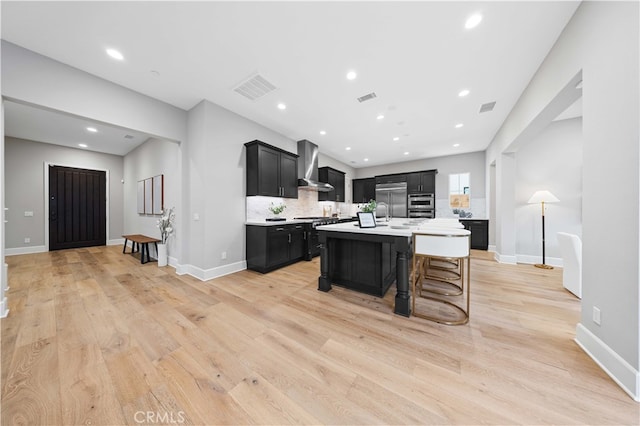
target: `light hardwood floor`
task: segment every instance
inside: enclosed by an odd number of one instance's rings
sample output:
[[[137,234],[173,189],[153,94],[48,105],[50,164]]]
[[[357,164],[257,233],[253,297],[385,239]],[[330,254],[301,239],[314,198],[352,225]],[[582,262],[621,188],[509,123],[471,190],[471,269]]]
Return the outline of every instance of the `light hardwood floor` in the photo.
[[[393,315],[394,285],[383,300],[335,287],[330,293],[317,292],[318,260],[296,264],[266,275],[245,271],[203,283],[188,276],[177,276],[171,267],[158,268],[155,263],[141,265],[137,259],[121,253],[121,247],[112,246],[8,257],[10,315],[2,321],[2,424],[239,424],[639,424],[640,408],[573,341],[580,303],[561,287],[561,270],[544,271],[527,265],[500,265],[475,252],[472,263],[471,320],[468,325],[454,327]]]

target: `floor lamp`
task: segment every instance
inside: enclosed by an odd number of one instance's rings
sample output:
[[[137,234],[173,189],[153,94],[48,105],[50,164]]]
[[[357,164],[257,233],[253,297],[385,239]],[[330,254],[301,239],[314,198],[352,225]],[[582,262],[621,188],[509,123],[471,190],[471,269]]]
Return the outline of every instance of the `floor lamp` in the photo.
[[[539,191],[536,191],[533,195],[528,201],[528,204],[541,203],[542,209],[542,264],[535,264],[534,266],[539,268],[546,269],[553,269],[553,266],[547,265],[545,263],[545,203],[559,202],[559,199],[547,190],[543,190]]]

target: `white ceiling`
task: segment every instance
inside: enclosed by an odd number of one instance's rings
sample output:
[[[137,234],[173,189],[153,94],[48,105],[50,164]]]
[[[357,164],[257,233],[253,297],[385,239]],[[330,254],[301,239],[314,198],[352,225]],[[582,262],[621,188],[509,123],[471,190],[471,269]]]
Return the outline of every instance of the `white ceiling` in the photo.
[[[322,152],[355,168],[485,149],[579,4],[575,1],[527,2],[92,2],[1,2],[3,39],[186,110],[206,99],[296,140],[308,139],[318,144]],[[255,101],[247,100],[232,89],[256,71],[278,88]],[[34,124],[27,108],[7,108],[6,135]],[[479,26],[469,31],[464,28],[466,18],[479,11],[485,16]],[[126,59],[120,63],[104,54],[109,47],[120,49]],[[481,103],[497,102],[493,112],[478,114]],[[361,104],[355,99],[373,91],[378,96]],[[344,75],[352,69],[358,72],[358,79],[349,82]],[[40,131],[56,133],[71,123]],[[458,92],[466,88],[472,92],[465,98],[458,97]],[[280,101],[288,106],[283,112],[275,107]]]
[[[77,117],[13,102],[5,101],[5,135],[28,140],[38,141],[76,148],[123,156],[134,148],[147,140],[149,136],[141,133]],[[94,128],[98,132],[91,132],[87,130],[88,126]],[[87,145],[86,147],[80,148],[79,144]]]

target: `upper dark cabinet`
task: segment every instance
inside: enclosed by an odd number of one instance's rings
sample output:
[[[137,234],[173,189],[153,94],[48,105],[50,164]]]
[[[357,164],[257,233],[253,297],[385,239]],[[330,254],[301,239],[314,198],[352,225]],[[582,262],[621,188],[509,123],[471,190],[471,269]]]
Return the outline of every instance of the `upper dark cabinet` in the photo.
[[[334,190],[327,192],[318,192],[318,201],[332,201],[345,202],[345,173],[330,167],[322,167],[318,169],[318,181],[331,184],[334,188]]]
[[[298,190],[297,167],[298,156],[268,144],[256,140],[245,144],[246,150],[246,176],[247,180],[246,187],[246,196],[257,195],[290,198],[298,198]]]
[[[382,175],[374,177],[377,184],[394,183],[406,182],[407,180],[407,175],[403,173],[399,174]]]
[[[435,178],[437,171],[433,170],[433,171],[416,172],[407,174],[407,194],[424,193],[435,193]]]
[[[371,199],[375,200],[376,196],[375,191],[376,186],[376,182],[375,178],[366,178],[362,179],[354,179],[352,182],[352,203],[368,203]]]

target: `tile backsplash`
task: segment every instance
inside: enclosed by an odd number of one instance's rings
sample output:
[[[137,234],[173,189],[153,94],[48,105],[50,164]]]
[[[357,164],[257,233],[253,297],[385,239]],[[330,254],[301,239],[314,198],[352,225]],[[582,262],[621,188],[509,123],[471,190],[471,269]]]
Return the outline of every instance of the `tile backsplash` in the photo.
[[[293,199],[274,197],[252,196],[246,198],[246,220],[261,220],[274,216],[268,209],[271,203],[276,204],[284,203],[287,207],[280,216],[290,219],[297,217],[304,217],[323,216],[323,208],[330,208],[331,214],[337,213],[341,216],[355,216],[357,211],[359,211],[359,204],[346,203],[323,201],[318,201],[318,196],[316,191],[308,190],[298,190],[298,199]],[[486,218],[486,198],[472,198],[470,208],[463,210],[466,212],[470,212],[473,218]],[[449,206],[448,199],[445,198],[441,199],[436,199],[436,217],[458,217]]]
[[[471,218],[487,218],[486,207],[486,198],[471,198],[470,203],[470,208],[461,209],[468,213],[471,213]],[[459,217],[459,215],[453,213],[453,209],[449,205],[449,201],[446,197],[442,199],[436,199],[436,217],[451,218]]]
[[[318,192],[310,190],[298,190],[298,199],[294,199],[274,197],[252,196],[246,198],[246,220],[262,220],[274,215],[269,211],[269,207],[272,203],[276,205],[283,203],[287,206],[281,216],[290,219],[297,217],[306,217],[323,216],[323,209],[328,210],[330,207],[331,214],[336,213],[342,216],[347,216],[354,215],[357,210],[357,205],[352,213],[354,206],[350,203],[346,203],[323,201],[318,201]]]

